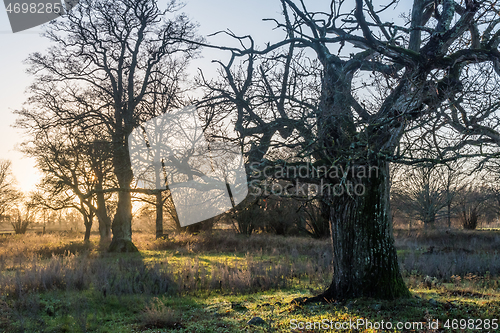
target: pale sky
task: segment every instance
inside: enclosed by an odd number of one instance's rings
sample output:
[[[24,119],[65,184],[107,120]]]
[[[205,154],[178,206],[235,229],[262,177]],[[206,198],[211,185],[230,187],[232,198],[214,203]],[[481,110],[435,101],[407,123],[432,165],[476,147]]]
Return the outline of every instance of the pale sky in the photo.
[[[12,33],[5,8],[0,6],[0,117],[0,158],[12,160],[13,170],[19,186],[24,191],[33,190],[40,176],[35,168],[34,161],[23,156],[16,148],[24,139],[19,131],[12,127],[16,118],[12,111],[21,108],[26,99],[25,90],[31,84],[32,78],[26,74],[26,67],[22,62],[32,52],[42,52],[47,49],[50,44],[47,40],[39,35],[42,31],[42,27],[36,27],[23,32]],[[273,32],[274,24],[270,22],[263,22],[261,18],[268,17],[280,18],[280,2],[276,0],[187,0],[183,11],[188,14],[190,18],[200,24],[199,32],[204,35],[229,28],[238,35],[245,35],[252,34],[258,44],[263,46],[272,38],[280,35],[277,30]],[[203,53],[204,59],[197,60],[191,64],[194,72],[198,67],[212,74],[217,65],[211,63],[211,59],[217,59],[225,56],[213,50],[208,50]],[[222,42],[220,37],[208,39],[214,44]]]

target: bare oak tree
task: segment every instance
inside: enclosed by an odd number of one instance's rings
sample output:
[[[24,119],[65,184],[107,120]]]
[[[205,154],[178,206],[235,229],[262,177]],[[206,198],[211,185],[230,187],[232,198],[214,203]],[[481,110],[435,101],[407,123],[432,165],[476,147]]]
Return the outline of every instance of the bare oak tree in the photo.
[[[325,301],[358,297],[393,298],[410,295],[400,274],[392,232],[392,218],[389,200],[389,163],[393,161],[414,162],[402,140],[406,132],[421,128],[443,118],[442,111],[450,108],[449,101],[463,93],[463,87],[469,79],[467,69],[474,65],[496,68],[500,59],[499,4],[493,1],[414,0],[410,16],[406,15],[406,22],[384,21],[383,16],[394,18],[402,2],[392,1],[378,8],[372,0],[357,0],[353,3],[333,0],[323,9],[309,10],[308,6],[317,8],[317,4],[304,1],[282,0],[283,17],[272,21],[286,33],[284,40],[259,50],[251,37],[234,37],[243,43],[241,48],[219,47],[232,53],[229,63],[221,64],[227,83],[225,87],[207,82],[214,94],[206,98],[216,106],[231,102],[236,110],[236,128],[243,140],[247,139],[249,163],[258,162],[260,166],[283,164],[268,153],[272,142],[287,143],[294,135],[301,149],[298,157],[308,157],[310,170],[325,167],[329,170],[339,167],[343,170],[376,168],[378,172],[361,177],[349,172],[340,177],[326,177],[325,187],[329,188],[350,183],[364,188],[362,195],[323,193],[322,201],[328,204],[334,256],[332,284],[324,293],[309,300]],[[297,49],[314,54],[320,81],[319,103],[310,103],[301,96],[290,73],[292,54]],[[260,75],[256,60],[260,56],[283,61],[280,85],[266,84],[266,75]],[[447,118],[453,120],[463,113],[469,118],[473,116],[473,108],[460,110],[457,106]],[[274,105],[265,112],[257,112],[259,99]],[[432,159],[445,161],[456,157],[446,155],[454,150],[448,149]],[[494,140],[496,134],[482,128],[482,134]],[[239,58],[246,61],[243,71],[237,67]]]
[[[64,17],[50,23],[44,35],[54,43],[45,54],[33,53],[28,57],[29,70],[35,77],[35,83],[30,89],[29,111],[47,122],[47,126],[80,127],[86,129],[97,127],[104,128],[111,139],[111,149],[114,171],[118,184],[118,205],[112,223],[113,238],[110,247],[110,251],[137,251],[131,240],[131,183],[133,178],[128,149],[128,134],[143,121],[168,110],[154,108],[158,96],[167,99],[170,107],[178,106],[182,80],[187,63],[198,48],[190,42],[178,42],[179,38],[196,40],[195,26],[182,14],[167,19],[167,14],[173,15],[180,8],[174,0],[161,4],[164,8],[160,9],[156,0],[100,0],[81,0],[78,5]],[[149,114],[152,109],[158,114]]]

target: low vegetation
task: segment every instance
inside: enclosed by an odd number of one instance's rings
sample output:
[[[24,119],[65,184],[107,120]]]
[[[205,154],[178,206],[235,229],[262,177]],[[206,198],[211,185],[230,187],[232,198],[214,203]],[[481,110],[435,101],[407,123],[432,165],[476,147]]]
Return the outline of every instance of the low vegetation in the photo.
[[[395,331],[442,331],[447,319],[467,319],[472,318],[487,319],[500,318],[500,266],[497,257],[500,246],[500,233],[494,230],[484,231],[418,232],[396,231],[396,243],[404,276],[414,296],[410,299],[383,302],[364,299],[338,303],[301,305],[292,301],[317,293],[329,283],[332,258],[329,241],[300,237],[289,237],[258,234],[247,237],[227,231],[216,231],[196,235],[176,234],[166,239],[155,240],[151,234],[135,234],[134,241],[140,250],[139,254],[115,254],[105,252],[106,244],[99,244],[97,236],[89,242],[79,241],[76,234],[6,235],[0,237],[0,331],[13,332],[235,332],[243,330],[251,332],[317,332],[319,328],[299,329],[308,322],[328,323],[355,322],[361,332],[380,331],[370,326],[383,321],[414,323],[416,329]],[[440,329],[420,327],[416,323],[438,321]]]

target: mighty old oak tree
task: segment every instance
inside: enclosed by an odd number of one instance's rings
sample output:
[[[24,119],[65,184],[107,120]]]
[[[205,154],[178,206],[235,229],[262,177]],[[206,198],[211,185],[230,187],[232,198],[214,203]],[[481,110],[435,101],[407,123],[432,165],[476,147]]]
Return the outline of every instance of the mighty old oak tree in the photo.
[[[159,97],[168,100],[168,108],[174,108],[179,105],[181,85],[187,63],[199,46],[186,42],[179,42],[179,39],[196,40],[195,27],[183,14],[174,15],[180,7],[174,0],[160,4],[155,0],[80,0],[78,5],[66,15],[50,23],[43,34],[54,43],[46,53],[32,53],[27,60],[29,71],[35,78],[35,82],[30,88],[31,97],[25,110],[19,112],[21,116],[25,113],[30,114],[32,119],[40,118],[46,120],[45,126],[62,126],[68,128],[104,128],[111,141],[111,152],[114,171],[118,184],[118,204],[112,223],[113,238],[110,247],[111,251],[137,251],[131,240],[131,183],[133,178],[128,149],[128,136],[134,128],[144,121],[167,111],[153,106]]]
[[[227,83],[204,82],[210,91],[207,101],[224,112],[229,104],[234,104],[236,129],[247,146],[248,162],[258,161],[262,167],[284,162],[273,158],[269,149],[276,141],[301,153],[288,160],[307,157],[311,168],[377,168],[378,172],[362,178],[349,172],[342,177],[327,177],[326,186],[358,184],[366,190],[360,195],[323,193],[322,201],[328,204],[334,257],[332,284],[323,294],[308,300],[326,301],[360,297],[370,297],[388,299],[408,296],[409,292],[401,276],[394,244],[389,193],[390,185],[389,162],[405,159],[406,153],[401,139],[408,131],[419,129],[436,117],[442,118],[443,108],[461,94],[470,74],[471,66],[482,64],[498,70],[500,58],[498,47],[500,40],[500,5],[495,1],[414,0],[412,4],[394,1],[380,5],[370,0],[332,1],[322,9],[317,2],[301,0],[282,0],[283,19],[271,19],[287,35],[282,41],[257,50],[251,37],[237,37],[245,48],[219,47],[232,53],[229,63],[220,64]],[[307,92],[316,80],[309,80],[310,85],[300,87],[307,72],[320,80],[318,102],[309,100]],[[451,111],[450,122],[461,117],[469,118],[472,110],[457,107]],[[274,62],[276,76],[262,75],[266,70],[265,62]],[[312,61],[293,61],[297,51],[305,53]],[[272,105],[267,112],[261,110],[259,100]],[[238,59],[246,60],[240,68]],[[450,157],[438,155],[437,160]]]

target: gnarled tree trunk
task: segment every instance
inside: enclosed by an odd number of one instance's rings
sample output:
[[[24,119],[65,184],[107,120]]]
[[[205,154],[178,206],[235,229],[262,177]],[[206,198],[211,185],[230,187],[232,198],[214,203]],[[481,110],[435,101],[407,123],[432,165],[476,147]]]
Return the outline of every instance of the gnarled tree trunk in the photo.
[[[330,287],[322,294],[307,301],[327,301],[363,297],[371,297],[383,299],[391,299],[408,296],[409,292],[400,273],[393,237],[392,218],[389,201],[390,181],[388,163],[373,152],[381,151],[389,142],[391,135],[382,130],[375,130],[368,127],[361,133],[356,126],[356,122],[351,113],[352,103],[349,99],[351,92],[352,71],[348,71],[324,59],[324,70],[318,127],[322,155],[318,157],[337,167],[342,167],[343,173],[342,178],[330,179],[326,195],[331,205],[329,218],[333,250],[333,278]],[[352,173],[353,168],[364,169],[364,174]],[[366,143],[362,137],[366,137]]]
[[[409,296],[409,292],[400,273],[393,237],[392,222],[389,199],[389,170],[386,161],[375,161],[377,169],[365,178],[353,180],[357,187],[356,191],[351,191],[351,196],[346,190],[344,194],[333,198],[330,217],[333,246],[333,278],[330,287],[321,295],[314,299],[321,300],[337,300],[361,297],[370,297],[382,299],[391,299]],[[366,167],[373,171],[374,164]]]

